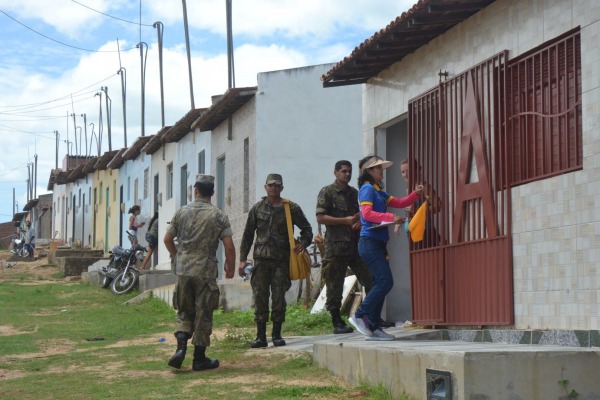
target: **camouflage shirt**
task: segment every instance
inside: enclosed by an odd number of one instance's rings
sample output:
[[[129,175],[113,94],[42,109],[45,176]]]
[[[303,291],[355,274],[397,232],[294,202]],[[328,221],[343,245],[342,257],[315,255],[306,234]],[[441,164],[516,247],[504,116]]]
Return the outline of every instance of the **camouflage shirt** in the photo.
[[[268,202],[267,197],[263,197],[262,200],[255,204],[249,212],[240,247],[240,261],[246,261],[253,242],[254,246],[253,259],[261,259],[288,260],[290,255],[290,248],[288,232],[284,208],[282,203],[280,206],[273,206]],[[311,244],[313,236],[311,227],[304,214],[298,204],[290,201],[290,210],[292,218],[292,224],[296,226],[300,229],[300,240],[306,249]],[[256,233],[256,241],[254,242],[255,231]]]
[[[344,189],[340,188],[335,182],[322,188],[318,195],[317,199],[316,214],[323,214],[337,218],[352,216],[359,212],[358,191],[354,187],[348,186]],[[359,235],[359,231],[353,231],[349,225],[330,225],[326,226],[325,243],[325,252],[327,256],[344,255],[350,255],[357,250]]]
[[[172,236],[177,238],[177,254],[175,266],[175,274],[186,276],[196,276],[207,279],[216,279],[218,275],[216,253],[219,241],[228,236],[232,236],[232,232],[227,215],[217,207],[205,200],[197,199],[192,203],[182,207],[176,211],[167,230]]]

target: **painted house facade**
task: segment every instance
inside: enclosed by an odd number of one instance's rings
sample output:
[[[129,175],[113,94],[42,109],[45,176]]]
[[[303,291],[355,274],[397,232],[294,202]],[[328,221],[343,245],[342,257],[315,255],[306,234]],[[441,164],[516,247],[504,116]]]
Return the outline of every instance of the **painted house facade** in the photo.
[[[406,253],[397,250],[408,243],[390,243],[392,262],[397,265],[395,281],[410,282],[412,304],[388,302],[386,311],[393,316],[410,315],[418,324],[512,326],[518,329],[600,329],[598,305],[600,255],[598,248],[600,225],[600,134],[598,128],[600,96],[599,58],[600,3],[589,0],[557,1],[528,0],[466,1],[447,2],[422,0],[321,77],[325,86],[367,83],[363,94],[363,142],[365,149],[397,162],[409,158],[411,186],[422,180],[434,187],[442,205],[429,222],[430,241],[409,244]],[[394,166],[385,179],[391,193],[403,193],[406,188]],[[399,288],[395,287],[391,296],[398,296]],[[410,271],[406,254],[410,250]]]
[[[152,177],[151,192],[157,208],[159,212],[159,233],[161,228],[166,229],[167,226],[176,209],[176,201],[174,197],[174,160],[176,152],[176,143],[164,143],[164,137],[171,127],[171,125],[163,128],[155,134],[141,150],[150,158]],[[165,248],[162,245],[158,252],[157,269],[170,269],[170,261],[168,252],[160,250]]]
[[[211,165],[216,179],[215,196],[212,202],[226,211],[232,226],[234,243],[238,251],[249,208],[266,195],[264,188],[266,176],[270,173],[279,173],[283,175],[284,187],[282,195],[299,204],[316,232],[316,197],[321,188],[334,180],[333,170],[335,162],[341,159],[350,160],[354,165],[362,155],[361,127],[361,86],[349,86],[331,90],[323,88],[317,79],[334,65],[328,64],[270,72],[258,73],[256,87],[233,88],[215,99],[214,104],[194,123],[193,128],[211,132]]]

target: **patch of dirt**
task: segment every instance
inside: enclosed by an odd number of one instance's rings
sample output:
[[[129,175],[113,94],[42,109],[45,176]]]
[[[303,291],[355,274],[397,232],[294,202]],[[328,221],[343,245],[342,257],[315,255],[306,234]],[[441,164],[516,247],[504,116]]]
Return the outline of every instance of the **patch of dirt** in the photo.
[[[27,373],[21,371],[15,370],[10,370],[0,369],[0,381],[14,379],[18,379],[23,377],[27,375]]]
[[[36,325],[33,331],[24,331],[14,327],[6,325],[2,325],[1,327],[0,325],[0,336],[8,336],[24,334],[29,334],[37,332],[39,326]]]
[[[4,251],[0,252],[0,282],[8,280],[19,280],[24,275],[30,275],[30,282],[23,281],[23,284],[45,284],[51,281],[56,282],[53,277],[59,270],[57,266],[48,263],[46,255],[46,251],[36,249],[36,257],[40,257],[32,261],[19,258],[12,258],[13,254],[9,251]]]

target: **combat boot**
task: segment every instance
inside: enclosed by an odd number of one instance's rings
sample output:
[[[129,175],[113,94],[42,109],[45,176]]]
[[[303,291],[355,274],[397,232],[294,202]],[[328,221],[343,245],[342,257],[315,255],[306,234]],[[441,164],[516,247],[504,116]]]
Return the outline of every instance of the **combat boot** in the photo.
[[[175,354],[171,358],[168,363],[168,365],[176,369],[180,369],[185,358],[186,353],[187,349],[187,343],[189,336],[187,332],[179,331],[174,334],[177,340],[177,348]]]
[[[341,317],[339,309],[331,309],[330,312],[334,329],[333,332],[335,334],[345,334],[352,333],[353,329],[345,324],[345,323]]]
[[[279,346],[285,346],[286,344],[285,340],[282,338],[281,333],[282,323],[280,322],[273,322],[272,337],[272,341],[274,346],[278,347]]]
[[[266,337],[266,322],[257,322],[257,334],[256,338],[251,344],[251,348],[263,348],[268,346],[268,343]]]
[[[206,357],[205,353],[206,347],[204,346],[200,346],[196,345],[194,349],[194,355],[192,367],[193,371],[200,371],[205,370],[214,369],[219,367],[219,361],[216,359],[211,359]]]

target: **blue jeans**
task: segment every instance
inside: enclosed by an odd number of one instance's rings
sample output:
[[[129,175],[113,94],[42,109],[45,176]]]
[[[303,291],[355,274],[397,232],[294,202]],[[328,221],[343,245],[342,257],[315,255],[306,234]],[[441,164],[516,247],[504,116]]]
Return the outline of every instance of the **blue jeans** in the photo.
[[[368,265],[372,278],[372,287],[356,312],[355,316],[361,318],[366,315],[369,321],[369,326],[371,330],[375,330],[379,328],[381,323],[381,314],[386,295],[390,292],[393,286],[393,279],[388,259],[388,255],[386,247],[387,242],[367,237],[360,237],[358,247],[359,253],[361,257]]]

